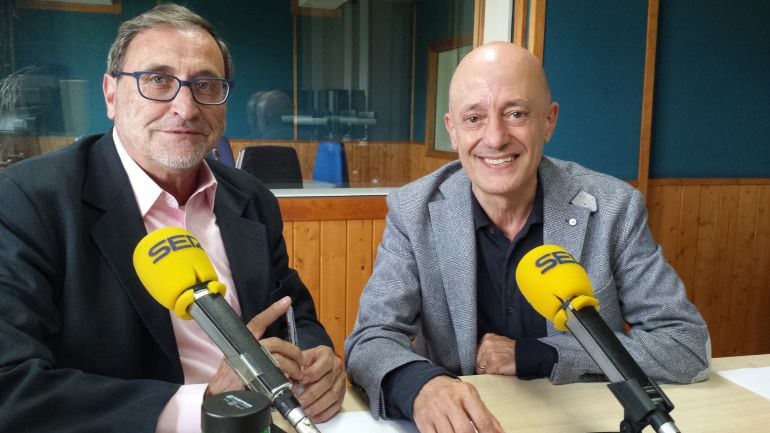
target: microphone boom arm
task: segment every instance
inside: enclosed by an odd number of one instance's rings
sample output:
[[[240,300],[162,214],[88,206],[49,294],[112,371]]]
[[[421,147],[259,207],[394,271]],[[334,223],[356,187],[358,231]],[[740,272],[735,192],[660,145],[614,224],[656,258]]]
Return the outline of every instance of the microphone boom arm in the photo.
[[[291,391],[291,384],[278,368],[273,371],[265,371],[259,368],[259,359],[277,365],[276,361],[262,345],[254,344],[255,338],[247,329],[220,295],[210,293],[204,282],[193,287],[195,302],[190,305],[189,313],[220,350],[224,353],[226,361],[249,390],[259,392],[266,396],[277,411],[300,433],[318,433],[317,429],[304,412]],[[220,329],[229,329],[228,334],[223,333]],[[233,321],[237,322],[230,326]]]
[[[641,433],[645,425],[651,425],[657,433],[680,433],[669,413],[675,407],[656,382],[646,375],[593,307],[576,309],[571,303],[574,298],[564,302],[563,308],[567,315],[566,325],[569,329],[610,381],[609,388],[624,408],[624,418],[619,429],[621,433]],[[612,353],[612,358],[607,354]]]

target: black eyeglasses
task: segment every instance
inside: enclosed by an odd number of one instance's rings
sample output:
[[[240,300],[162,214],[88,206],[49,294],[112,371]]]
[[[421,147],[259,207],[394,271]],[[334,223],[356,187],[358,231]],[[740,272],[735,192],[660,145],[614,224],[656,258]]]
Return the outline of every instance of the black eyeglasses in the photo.
[[[136,79],[138,92],[144,98],[155,101],[167,102],[171,101],[176,97],[182,86],[190,87],[194,101],[204,105],[223,105],[227,100],[234,81],[225,79],[204,77],[186,81],[171,75],[149,71],[124,72],[120,71],[111,72],[112,77],[131,76]]]

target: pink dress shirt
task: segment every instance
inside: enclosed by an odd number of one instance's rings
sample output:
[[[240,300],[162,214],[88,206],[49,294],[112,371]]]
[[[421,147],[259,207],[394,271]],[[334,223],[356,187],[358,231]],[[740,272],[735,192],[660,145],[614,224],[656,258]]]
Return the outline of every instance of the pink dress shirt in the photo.
[[[238,315],[242,314],[232,279],[230,267],[214,212],[214,201],[217,183],[210,169],[205,163],[200,166],[197,189],[185,204],[180,205],[172,195],[162,189],[126,152],[114,129],[113,136],[120,159],[126,171],[148,233],[161,227],[172,226],[182,227],[193,234],[200,242],[212,262],[220,281],[227,286],[225,298]],[[224,356],[194,320],[185,321],[169,311],[184,374],[185,383],[169,401],[161,413],[156,429],[156,433],[170,433],[174,432],[195,433],[200,432],[201,406],[207,384],[218,368]]]

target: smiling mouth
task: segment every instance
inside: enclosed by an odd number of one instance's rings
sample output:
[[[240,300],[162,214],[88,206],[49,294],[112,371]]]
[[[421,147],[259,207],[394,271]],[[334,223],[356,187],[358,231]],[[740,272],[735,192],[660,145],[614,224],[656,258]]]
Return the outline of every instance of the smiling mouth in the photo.
[[[195,130],[168,130],[164,132],[175,134],[200,134],[200,132]]]
[[[483,161],[489,165],[498,166],[512,163],[515,158],[512,154],[508,156],[499,158],[482,158]]]

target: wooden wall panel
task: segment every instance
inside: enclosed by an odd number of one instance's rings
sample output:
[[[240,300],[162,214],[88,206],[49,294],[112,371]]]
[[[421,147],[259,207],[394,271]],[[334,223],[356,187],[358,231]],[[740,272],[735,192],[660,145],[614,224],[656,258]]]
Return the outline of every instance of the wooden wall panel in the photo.
[[[373,262],[372,248],[373,244],[373,220],[355,220],[347,222],[347,260],[345,288],[345,336],[352,330],[356,319],[360,295],[372,272]]]
[[[768,306],[770,306],[770,187],[760,187],[757,195],[756,226],[755,232],[756,240],[751,255],[752,259],[749,299],[758,306],[749,310],[748,322],[753,328],[744,335],[743,344],[745,353],[767,353],[770,349],[770,320],[768,320]]]
[[[716,186],[706,186],[701,189],[701,197],[699,209],[699,218],[697,227],[698,233],[696,252],[695,274],[692,280],[684,280],[685,286],[692,286],[690,290],[693,302],[698,306],[707,324],[717,323],[718,317],[715,310],[719,303],[719,292],[715,287],[716,276],[718,269],[713,265],[717,262],[718,246],[717,242],[718,224],[718,216],[720,193],[720,188]],[[664,250],[664,254],[670,254]],[[712,344],[714,343],[712,334]]]
[[[319,290],[320,294],[319,315],[322,323],[331,337],[338,355],[342,356],[344,340],[347,333],[345,328],[346,312],[346,273],[347,263],[346,258],[347,254],[346,221],[321,221],[320,285]]]
[[[717,231],[717,244],[719,248],[717,252],[717,261],[714,265],[718,265],[715,282],[715,293],[719,294],[719,301],[714,303],[718,316],[712,327],[718,347],[714,350],[723,353],[730,353],[729,347],[733,342],[728,340],[730,336],[730,330],[734,320],[731,314],[731,271],[735,257],[735,219],[737,212],[737,196],[738,186],[729,185],[722,188],[718,218]]]
[[[698,243],[698,221],[700,201],[700,187],[694,186],[682,186],[681,207],[681,213],[678,226],[679,234],[676,246],[676,250],[672,265],[677,269],[683,281],[692,281],[695,273],[697,247]],[[693,287],[689,285],[685,285],[689,298],[693,299]]]
[[[320,283],[321,279],[320,262],[321,251],[320,232],[320,222],[316,221],[298,221],[293,223],[294,228],[293,237],[294,239],[293,256],[294,267],[309,290],[317,308],[321,305],[321,296]]]
[[[770,180],[729,180],[703,180],[700,185],[694,180],[651,182],[648,201],[651,228],[664,253],[683,279],[689,296],[700,310],[710,328],[714,356],[727,356],[770,352],[770,325],[766,319],[770,303],[770,216]]]

